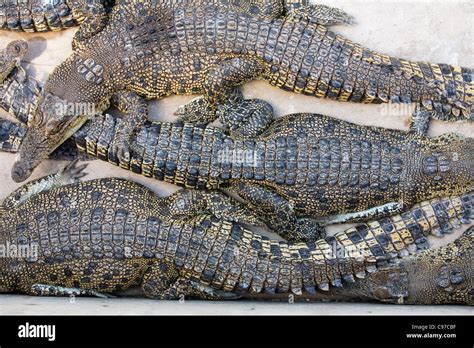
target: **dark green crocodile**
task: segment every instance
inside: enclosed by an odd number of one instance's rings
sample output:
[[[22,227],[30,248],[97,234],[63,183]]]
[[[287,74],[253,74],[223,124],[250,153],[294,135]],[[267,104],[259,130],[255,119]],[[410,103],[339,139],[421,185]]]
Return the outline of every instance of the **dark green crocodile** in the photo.
[[[175,299],[183,296],[207,299],[232,299],[242,295],[264,293],[271,297],[274,293],[313,294],[318,290],[327,291],[331,285],[338,287],[369,277],[361,286],[364,290],[369,285],[380,287],[381,276],[375,276],[379,265],[398,258],[398,251],[416,250],[415,241],[431,233],[430,219],[436,228],[436,219],[417,218],[418,212],[422,213],[449,209],[439,202],[416,208],[397,220],[387,220],[391,227],[386,229],[385,222],[374,222],[339,233],[333,237],[311,243],[288,244],[254,234],[241,225],[242,222],[258,225],[260,220],[241,204],[218,191],[204,191],[182,190],[171,196],[160,198],[144,186],[121,179],[99,179],[82,183],[77,180],[84,175],[84,165],[77,168],[73,162],[60,172],[27,184],[7,197],[0,209],[0,245],[4,254],[0,259],[0,292],[18,292],[33,295],[81,295],[102,296],[139,285],[145,296],[158,299]],[[472,286],[472,268],[461,267],[454,276],[449,264],[458,262],[457,258],[448,260],[441,251],[435,259],[419,257],[416,266],[429,269],[444,263],[446,280],[436,273],[427,283],[418,280],[429,275],[410,277],[408,283],[400,281],[401,285],[414,287],[417,291],[406,295],[434,303],[449,302],[471,303],[465,285]],[[454,212],[451,221],[472,216],[473,194],[457,199],[448,199]],[[472,234],[468,234],[458,250],[449,245],[448,251],[470,253],[462,259],[472,263]],[[449,297],[427,296],[423,289],[442,286],[444,291],[451,284],[456,284]],[[384,285],[392,288],[397,280],[391,276]]]
[[[415,102],[419,104],[413,128],[424,133],[430,117],[448,120],[470,119],[472,115],[473,84],[471,69],[438,64],[418,63],[392,58],[364,48],[328,30],[323,24],[336,24],[349,19],[338,10],[324,11],[317,5],[310,5],[295,9],[284,17],[272,18],[253,17],[239,12],[225,11],[214,5],[176,6],[164,11],[161,4],[150,0],[145,1],[125,0],[114,6],[108,21],[94,20],[76,36],[74,53],[50,75],[38,104],[12,173],[14,180],[23,181],[40,162],[86,122],[87,118],[104,111],[112,104],[128,115],[113,146],[118,158],[129,160],[131,138],[148,117],[146,99],[160,98],[173,94],[190,94],[205,93],[205,97],[196,100],[180,110],[183,121],[208,121],[215,118],[219,105],[231,103],[234,86],[259,77],[285,90],[338,100],[369,103],[396,102]],[[64,112],[64,106],[73,105],[70,112]]]
[[[120,161],[111,150],[120,128],[120,120],[109,115],[97,117],[74,135],[74,140],[78,147],[91,155],[143,175],[190,188],[227,189],[238,194],[262,213],[262,217],[271,229],[280,231],[289,239],[306,240],[308,231],[315,231],[316,225],[305,217],[316,218],[324,224],[384,215],[401,211],[418,202],[435,197],[461,194],[473,188],[473,172],[474,140],[448,135],[431,139],[417,134],[356,125],[319,115],[304,114],[287,116],[272,123],[271,107],[262,101],[241,99],[238,107],[221,108],[222,118],[231,127],[231,132],[213,126],[182,123],[147,123],[133,139],[130,162]],[[11,111],[29,109],[26,99],[36,96],[28,87],[25,95],[24,90],[12,88],[9,93],[3,93]],[[25,132],[25,127],[9,128],[6,122],[2,137],[4,147],[16,152]],[[249,110],[254,110],[250,119],[238,120],[238,116],[244,114]],[[20,104],[15,101],[15,97],[26,95]]]

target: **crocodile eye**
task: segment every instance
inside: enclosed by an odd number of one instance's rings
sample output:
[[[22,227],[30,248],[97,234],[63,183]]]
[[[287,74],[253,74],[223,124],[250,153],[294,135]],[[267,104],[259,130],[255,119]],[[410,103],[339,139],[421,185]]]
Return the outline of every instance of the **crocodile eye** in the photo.
[[[26,43],[22,41],[18,41],[20,42],[15,42],[10,44],[7,48],[7,50],[8,54],[16,58],[17,57],[21,56],[26,50]]]

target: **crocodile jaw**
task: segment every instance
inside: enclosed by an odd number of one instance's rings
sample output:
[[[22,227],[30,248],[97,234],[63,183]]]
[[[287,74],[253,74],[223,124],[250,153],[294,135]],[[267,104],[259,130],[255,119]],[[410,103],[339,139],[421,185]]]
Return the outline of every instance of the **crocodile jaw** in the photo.
[[[64,130],[52,136],[41,131],[41,129],[30,128],[27,133],[21,145],[15,162],[14,162],[11,174],[12,179],[16,182],[22,182],[28,179],[31,175],[34,169],[54,151],[84,125],[88,118],[87,116],[78,116],[70,120],[68,125],[62,129]]]

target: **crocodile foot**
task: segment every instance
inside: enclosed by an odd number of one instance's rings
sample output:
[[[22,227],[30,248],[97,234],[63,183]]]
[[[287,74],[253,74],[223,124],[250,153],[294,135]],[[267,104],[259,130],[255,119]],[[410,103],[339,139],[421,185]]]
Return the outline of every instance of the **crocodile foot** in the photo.
[[[190,102],[179,107],[175,114],[180,122],[199,123],[209,123],[213,122],[216,118],[216,107],[210,104],[205,98],[201,96],[190,101]]]
[[[285,238],[291,243],[300,242],[305,242],[303,243],[313,242],[326,236],[326,232],[324,227],[315,220],[307,218],[301,218],[297,220],[297,221],[295,230]]]
[[[219,106],[217,114],[222,124],[228,128],[232,134],[244,138],[250,138],[255,137],[263,133],[271,124],[274,118],[273,107],[268,103],[259,99],[243,99],[223,104]]]
[[[93,290],[76,288],[63,287],[44,284],[34,284],[31,288],[31,294],[35,296],[79,296],[96,297],[105,299],[110,298],[115,298],[115,296],[108,294],[98,292]]]
[[[129,162],[131,157],[130,152],[131,147],[127,137],[122,135],[115,139],[112,145],[111,144],[111,149],[110,153],[112,158],[116,158],[119,162]]]
[[[152,280],[145,282],[142,286],[144,293],[147,297],[162,300],[173,300],[189,298],[205,300],[232,300],[240,298],[240,294],[224,291],[213,288],[209,285],[185,278],[179,278],[164,291],[161,291],[155,287],[157,282]]]
[[[57,177],[63,185],[73,184],[79,182],[81,178],[82,178],[89,174],[83,170],[89,165],[87,164],[77,165],[79,160],[77,159],[67,165],[62,169],[58,172]]]
[[[304,6],[300,8],[292,10],[288,15],[289,20],[304,20],[326,26],[343,24],[350,25],[354,25],[356,22],[355,18],[344,11],[340,9],[324,5],[318,4],[320,5],[312,5]]]

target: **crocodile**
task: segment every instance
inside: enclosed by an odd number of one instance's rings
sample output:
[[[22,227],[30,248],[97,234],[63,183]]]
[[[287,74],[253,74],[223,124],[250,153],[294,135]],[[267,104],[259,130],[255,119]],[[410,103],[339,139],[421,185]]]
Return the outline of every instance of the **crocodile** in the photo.
[[[121,120],[109,115],[98,117],[75,134],[71,142],[58,150],[54,156],[77,155],[71,143],[84,152],[134,172],[185,187],[215,189],[224,188],[236,193],[263,213],[263,218],[271,229],[284,231],[287,239],[307,240],[306,231],[316,231],[316,225],[305,217],[318,218],[322,224],[365,219],[369,216],[388,214],[401,210],[428,198],[464,193],[473,183],[472,139],[464,139],[451,135],[430,139],[417,134],[360,126],[318,115],[305,114],[288,116],[274,122],[271,105],[259,100],[246,100],[240,95],[239,105],[221,109],[221,119],[230,131],[207,125],[156,123],[146,123],[132,141],[132,156],[129,162],[120,161],[114,154],[111,147],[120,131]],[[29,83],[18,83],[13,71],[0,90],[0,106],[9,106],[8,110],[23,123],[38,99],[38,84],[33,80]],[[1,147],[17,152],[27,131],[25,127],[4,123]],[[253,110],[251,118],[244,118],[247,110]]]
[[[0,29],[21,32],[35,32],[58,31],[77,26],[84,22],[88,16],[95,17],[104,13],[109,14],[115,4],[115,0],[94,0],[86,2],[82,0],[0,0]],[[178,6],[197,6],[214,5],[223,10],[245,14],[260,18],[274,18],[292,10],[308,4],[308,0],[256,0],[236,1],[206,0],[168,0],[159,2],[160,9],[170,11]],[[91,12],[90,4],[99,9],[97,13]],[[333,11],[328,7],[325,11],[333,15]],[[325,6],[320,6],[322,11]]]
[[[25,32],[30,33],[39,32],[58,31],[77,26],[85,22],[89,16],[96,17],[109,13],[114,4],[114,0],[94,0],[90,1],[84,0],[0,0],[0,29],[18,32]]]
[[[114,105],[128,116],[113,147],[119,158],[128,160],[130,156],[130,140],[148,116],[146,100],[166,97],[173,94],[205,94],[177,111],[182,121],[203,122],[213,120],[218,114],[219,106],[232,103],[235,86],[253,79],[262,78],[272,85],[294,92],[343,101],[371,103],[393,102],[418,103],[412,128],[422,133],[426,131],[430,117],[451,121],[472,118],[473,83],[471,69],[441,64],[417,63],[390,57],[365,48],[329,31],[326,25],[342,23],[346,17],[337,11],[323,13],[318,5],[301,6],[282,17],[269,19],[255,18],[230,11],[226,12],[213,5],[178,6],[171,11],[163,11],[155,1],[122,1],[114,6],[106,23],[91,25],[74,43],[74,53],[55,69],[47,80],[37,108],[30,120],[30,126],[20,151],[20,158],[14,165],[12,176],[16,182],[24,181],[32,169],[86,122],[86,120]],[[66,105],[75,106],[68,112],[63,112]]]
[[[378,268],[377,272],[355,282],[347,284],[342,288],[332,288],[326,292],[318,292],[314,294],[303,294],[303,296],[293,296],[292,301],[304,300],[327,301],[345,301],[372,302],[376,301],[385,303],[423,305],[453,304],[474,305],[473,288],[474,284],[473,277],[474,255],[473,251],[474,235],[474,227],[470,227],[461,238],[452,243],[437,249],[428,250],[408,258],[397,260],[392,264]],[[268,294],[251,294],[242,297],[248,299],[268,299]],[[288,301],[289,296],[285,294],[276,294],[271,296],[273,300],[281,300]]]
[[[81,182],[86,164],[78,167],[74,161],[58,173],[30,182],[8,196],[1,206],[0,225],[1,229],[0,240],[4,255],[0,259],[0,293],[18,292],[33,295],[80,295],[101,297],[139,285],[144,295],[151,298],[169,300],[185,297],[217,300],[238,298],[243,294],[267,294],[292,293],[296,295],[311,294],[352,283],[376,273],[378,268],[399,257],[397,251],[410,249],[414,253],[415,240],[431,231],[428,217],[419,219],[415,209],[409,219],[391,220],[392,231],[380,227],[382,222],[372,222],[312,243],[293,243],[273,240],[251,232],[243,224],[260,225],[260,219],[242,204],[217,191],[182,190],[170,196],[161,198],[144,186],[123,179],[109,178]],[[446,270],[447,281],[457,285],[455,292],[458,296],[450,298],[467,302],[463,283],[470,283],[472,275],[465,279],[465,272],[473,272],[471,267],[454,273]],[[467,195],[457,201],[459,210],[453,209],[456,218],[472,216],[473,195]],[[451,262],[446,259],[434,260],[429,258],[429,264]],[[429,282],[422,284],[425,289],[433,284]],[[429,208],[438,209],[435,203]],[[424,300],[437,301],[436,297]]]

